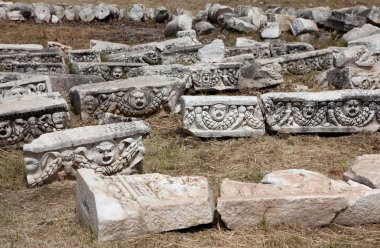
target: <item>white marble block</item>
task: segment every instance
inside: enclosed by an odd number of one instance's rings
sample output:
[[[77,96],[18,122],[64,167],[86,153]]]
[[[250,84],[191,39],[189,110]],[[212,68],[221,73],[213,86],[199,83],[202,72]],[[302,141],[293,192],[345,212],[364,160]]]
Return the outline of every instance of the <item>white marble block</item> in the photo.
[[[149,133],[151,127],[144,122],[140,121],[127,122],[105,125],[80,127],[43,135],[29,144],[24,145],[23,150],[24,150],[26,174],[28,185],[32,187],[37,186],[57,180],[75,178],[77,169],[84,168],[91,169],[98,173],[109,175],[117,173],[128,174],[132,174],[141,172],[145,150],[142,140],[143,136]]]
[[[124,240],[150,233],[156,233],[187,228],[203,224],[208,224],[213,221],[214,211],[211,192],[207,179],[203,177],[193,176],[174,177],[158,174],[150,174],[123,176],[119,175],[113,176],[106,176],[96,175],[92,170],[80,169],[78,173],[77,184],[77,215],[82,225],[91,228],[97,239],[102,241],[111,240]]]
[[[23,96],[27,95],[36,94],[48,93],[52,92],[51,80],[50,80],[49,76],[30,76],[32,77],[19,80],[10,81],[5,83],[0,83],[0,98],[10,97],[15,96]]]
[[[185,131],[187,131],[196,136],[203,137],[247,137],[255,135],[265,135],[265,126],[263,116],[258,101],[258,97],[248,96],[182,96],[181,101],[182,127]]]

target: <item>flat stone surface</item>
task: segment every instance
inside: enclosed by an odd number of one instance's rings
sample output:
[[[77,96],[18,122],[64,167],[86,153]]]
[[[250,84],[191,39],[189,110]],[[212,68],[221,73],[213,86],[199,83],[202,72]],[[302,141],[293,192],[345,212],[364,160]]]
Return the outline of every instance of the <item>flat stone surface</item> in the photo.
[[[141,172],[145,149],[142,141],[142,137],[149,133],[150,129],[149,125],[141,121],[127,122],[105,125],[80,127],[43,135],[23,147],[27,180],[29,187],[38,186],[58,179],[60,180],[74,178],[76,177],[76,170],[82,168],[90,169],[98,173],[109,175],[117,173],[130,174]]]
[[[380,154],[367,154],[360,156],[356,157],[354,164],[350,167],[348,171],[345,172],[343,176],[346,181],[351,180],[367,186],[371,188],[378,189],[380,188]]]
[[[126,44],[116,43],[98,40],[90,40],[90,49],[98,51],[102,51],[112,53],[110,52],[127,51],[130,47],[130,46]]]
[[[43,46],[38,44],[0,44],[0,54],[5,54],[13,52],[18,53],[28,51],[39,51],[43,50]]]
[[[23,96],[16,96],[0,99],[0,147],[12,145],[22,142],[28,142],[44,133],[51,132],[64,129],[70,126],[70,120],[68,112],[68,107],[66,101],[57,93],[52,93],[48,94]]]
[[[354,28],[348,32],[343,35],[342,38],[344,41],[348,42],[363,38],[376,34],[380,34],[380,28],[370,24],[364,24],[364,25],[360,27]]]
[[[32,73],[48,75],[55,74],[63,74],[68,72],[68,69],[66,65],[62,63],[32,63],[34,62],[27,63],[23,63],[14,62],[10,63],[0,63],[0,71],[3,72],[7,72],[28,73]]]
[[[126,74],[131,68],[135,68],[143,66],[148,64],[142,63],[133,63],[111,62],[105,62],[97,63],[72,63],[72,69],[74,74],[87,75],[94,75],[103,77],[107,81],[117,80],[125,78]]]
[[[349,47],[353,46],[362,45],[366,46],[369,50],[375,51],[379,51],[380,49],[380,34],[376,34],[370,36],[355,40],[349,42],[348,45]]]
[[[197,55],[199,50],[205,46],[203,45],[196,45],[194,46],[187,46],[179,48],[172,48],[165,51],[161,53],[161,60],[162,64],[166,65],[175,64],[179,64],[188,65],[196,63],[200,61],[200,60]]]
[[[315,22],[319,25],[324,25],[324,24],[330,16],[332,13],[331,9],[328,7],[318,7],[314,8],[310,8],[302,9],[298,15],[300,17],[305,19],[309,19],[314,21]]]
[[[221,216],[222,221],[226,224],[227,228],[234,229],[247,226],[260,224],[263,220],[270,226],[280,225],[281,223],[302,225],[309,227],[320,227],[334,223],[345,225],[360,225],[366,223],[375,223],[380,221],[379,214],[380,209],[378,205],[380,198],[380,191],[371,189],[363,185],[351,181],[347,182],[332,180],[319,173],[299,169],[289,169],[291,170],[276,171],[266,175],[260,184],[252,183],[245,183],[224,179],[221,185],[221,195],[218,199],[217,209]]]
[[[71,50],[68,52],[68,56],[69,60],[71,63],[76,62],[101,62],[100,52],[96,50],[92,49],[84,49],[82,50]]]
[[[284,82],[282,74],[282,68],[280,64],[275,62],[273,63],[269,61],[251,60],[247,61],[242,66],[240,70],[240,74],[239,85],[240,88],[261,88],[272,87],[280,84]]]
[[[377,114],[377,110],[380,99],[380,90],[342,90],[338,91],[315,92],[279,93],[267,93],[260,96],[263,103],[267,126],[272,131],[277,131],[283,133],[346,133],[369,132],[376,132],[380,126]]]
[[[141,51],[136,51],[128,52],[116,53],[110,54],[106,56],[108,62],[114,62],[133,63],[144,63],[152,65],[157,65],[160,61],[160,55],[154,50],[143,50]]]
[[[47,51],[49,52],[33,52],[15,53],[0,55],[0,63],[15,63],[13,62],[26,63],[64,63],[64,60],[63,53],[57,52],[51,52]]]
[[[300,18],[295,18],[297,19],[293,20],[290,27],[293,34],[293,35],[297,35],[305,33],[314,32],[318,32],[318,28],[316,24],[313,20],[311,20]]]
[[[33,77],[20,80],[12,81],[4,83],[0,83],[0,98],[16,96],[24,96],[33,94],[37,94],[48,93],[52,92],[51,82],[49,77],[47,76],[35,76]]]
[[[219,39],[215,40],[209,44],[198,50],[197,57],[203,62],[213,63],[214,62],[222,62],[225,56],[225,47],[223,41]]]
[[[245,96],[182,96],[181,101],[182,129],[196,136],[209,138],[212,137],[248,137],[256,135],[265,135],[265,126],[263,116],[258,101],[257,97]]]
[[[262,31],[261,32],[261,37],[264,39],[275,39],[280,37],[281,35],[281,31],[280,24],[275,22],[267,22],[264,27]]]
[[[213,221],[214,209],[212,202],[211,190],[206,177],[192,176],[174,177],[158,174],[151,174],[107,177],[96,175],[92,171],[81,169],[78,174],[77,187],[77,215],[81,224],[86,227],[90,226],[98,240],[123,240],[151,233],[156,233],[187,228],[203,224],[208,224]]]
[[[174,112],[179,101],[180,96],[183,94],[186,87],[186,81],[181,79],[171,77],[159,76],[141,76],[122,80],[76,86],[72,88],[70,96],[75,112],[80,115],[83,120],[94,118],[99,119],[101,115],[107,112],[116,114],[120,114],[129,117],[137,117],[153,115],[162,108],[170,112]]]

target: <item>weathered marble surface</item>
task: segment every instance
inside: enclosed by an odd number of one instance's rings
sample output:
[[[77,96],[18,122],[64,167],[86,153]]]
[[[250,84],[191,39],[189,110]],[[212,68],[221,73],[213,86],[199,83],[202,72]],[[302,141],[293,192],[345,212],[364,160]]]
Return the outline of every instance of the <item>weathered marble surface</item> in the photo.
[[[108,62],[114,62],[133,63],[145,63],[151,65],[155,65],[160,63],[160,54],[158,53],[154,50],[142,50],[140,51],[125,52],[119,53],[113,53],[106,56]]]
[[[131,48],[130,47],[130,46],[126,44],[116,43],[98,40],[90,40],[90,49],[100,52],[109,53],[115,52],[126,51]]]
[[[21,80],[12,81],[4,83],[0,83],[0,98],[15,96],[23,96],[33,94],[37,94],[48,93],[52,92],[51,82],[49,77],[47,76],[35,76],[33,77]]]
[[[94,118],[99,119],[102,114],[106,112],[123,115],[127,117],[138,117],[151,115],[163,108],[168,111],[174,112],[179,101],[180,96],[183,94],[186,87],[186,81],[177,78],[161,76],[142,76],[123,80],[113,81],[73,87],[70,95],[75,112],[80,115],[83,120]]]
[[[143,66],[148,64],[142,63],[127,63],[107,62],[100,63],[72,63],[72,67],[74,74],[89,75],[95,75],[103,77],[107,81],[122,79],[124,79],[129,69]]]
[[[380,114],[379,110],[380,98],[380,90],[342,90],[338,91],[283,93],[267,93],[260,96],[262,100],[266,119],[267,127],[272,131],[277,131],[283,133],[345,133],[368,132],[376,132],[379,128]]]
[[[331,11],[333,12],[324,24],[325,27],[331,28],[340,31],[348,32],[354,28],[363,26],[366,22],[365,18],[354,14],[335,11]]]
[[[15,53],[35,51],[39,51],[43,50],[43,46],[38,44],[0,44],[0,54]]]
[[[71,63],[76,62],[101,62],[100,51],[95,50],[91,49],[85,49],[81,50],[70,50],[68,53],[68,58]]]
[[[270,60],[250,59],[245,62],[241,67],[240,72],[239,87],[244,88],[263,88],[275,86],[283,83],[283,79],[282,72],[283,70],[281,64],[277,62],[273,62]]]
[[[245,96],[182,96],[181,102],[182,128],[187,131],[196,136],[203,137],[247,137],[255,135],[265,135],[265,126],[263,117],[257,97]]]
[[[237,56],[243,54],[251,54],[256,58],[266,58],[271,57],[270,47],[269,43],[265,42],[257,42],[255,45],[242,47],[226,47],[225,50],[225,55],[226,57]]]
[[[156,233],[187,228],[203,224],[208,224],[213,221],[214,209],[212,202],[211,190],[206,178],[197,176],[172,177],[159,174],[151,174],[124,176],[112,176],[108,177],[97,175],[90,170],[80,169],[78,174],[77,185],[77,215],[82,225],[86,227],[90,227],[97,239],[102,241],[109,240],[124,240],[150,233]]]
[[[221,186],[221,196],[218,198],[217,209],[221,216],[222,221],[226,224],[227,228],[232,229],[253,225],[258,225],[264,220],[267,225],[272,226],[279,225],[283,223],[301,225],[309,227],[320,227],[334,223],[349,226],[380,222],[380,190],[374,190],[364,185],[359,184],[352,181],[346,182],[331,179],[323,175],[318,173],[300,169],[291,169],[289,170],[275,171],[265,176],[260,184],[239,182],[226,179],[223,180]]]
[[[67,67],[65,64],[57,63],[22,63],[15,62],[11,63],[0,63],[0,72],[8,72],[29,73],[35,73],[47,75],[52,74],[63,74],[68,72]]]
[[[39,136],[44,133],[51,132],[64,129],[70,126],[70,120],[68,112],[68,107],[66,101],[57,93],[25,96],[16,96],[0,99],[0,147],[4,146],[13,145],[22,142],[27,142]]]
[[[41,185],[59,179],[59,180],[75,178],[77,169],[82,168],[91,169],[97,173],[108,175],[117,173],[126,174],[134,174],[142,171],[142,163],[145,153],[145,149],[142,140],[143,136],[149,133],[151,127],[143,121],[133,121],[114,124],[82,127],[42,135],[29,144],[25,144],[23,148],[25,159],[26,174],[28,185],[32,187]]]
[[[64,58],[62,53],[58,52],[53,52],[48,51],[44,52],[29,52],[10,54],[0,54],[0,64],[7,63],[16,63],[14,62],[23,63],[64,63]]]
[[[351,180],[365,185],[371,188],[378,189],[380,188],[380,154],[366,154],[361,156],[356,157],[355,161],[348,171],[344,172],[343,176],[346,181]]]
[[[161,53],[161,56],[162,64],[166,65],[173,64],[179,64],[188,65],[196,63],[200,61],[198,57],[197,56],[198,50],[205,46],[201,45],[196,45],[194,46],[189,46],[169,49]]]

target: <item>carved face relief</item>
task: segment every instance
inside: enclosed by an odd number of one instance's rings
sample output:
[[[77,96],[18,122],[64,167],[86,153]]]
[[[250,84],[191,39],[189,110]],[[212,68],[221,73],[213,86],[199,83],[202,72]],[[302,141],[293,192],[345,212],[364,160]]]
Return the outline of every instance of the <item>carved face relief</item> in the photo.
[[[120,67],[115,67],[113,68],[111,73],[113,78],[116,79],[120,79],[122,78],[124,73],[123,74],[123,69]]]
[[[303,104],[302,109],[302,114],[305,119],[309,119],[313,118],[317,110],[317,108],[316,103],[312,102],[307,102]]]
[[[10,121],[2,121],[4,122],[0,122],[0,138],[3,139],[10,137],[12,133],[12,129]]]
[[[65,127],[66,117],[66,113],[64,112],[60,112],[56,113],[53,113],[52,116],[52,120],[55,125],[56,128],[59,129],[64,129]]]
[[[219,122],[223,120],[225,117],[228,111],[228,106],[224,104],[215,104],[210,107],[209,113],[212,119]]]
[[[110,141],[106,141],[99,144],[92,149],[92,153],[94,160],[95,163],[100,166],[105,166],[109,165],[115,161],[118,155],[118,150],[117,145]]]
[[[36,72],[43,74],[48,74],[49,73],[49,69],[46,67],[38,67],[36,70]]]
[[[346,102],[343,107],[344,109],[345,114],[350,117],[354,117],[358,115],[360,111],[361,105],[360,107],[360,102],[357,100],[350,100]]]
[[[208,69],[204,69],[203,71],[202,69],[201,75],[201,79],[203,83],[209,83],[211,80],[211,71]]]
[[[147,104],[148,102],[147,97],[144,91],[137,89],[133,91],[132,91],[129,96],[128,100],[130,105],[134,108],[139,110],[144,108]]]
[[[91,114],[95,112],[98,106],[98,101],[95,97],[91,95],[88,95],[84,97],[82,101],[83,101],[83,110],[87,113]]]
[[[20,96],[27,95],[28,93],[27,89],[26,89],[22,87],[12,87],[14,88],[10,89],[10,95],[13,96]]]

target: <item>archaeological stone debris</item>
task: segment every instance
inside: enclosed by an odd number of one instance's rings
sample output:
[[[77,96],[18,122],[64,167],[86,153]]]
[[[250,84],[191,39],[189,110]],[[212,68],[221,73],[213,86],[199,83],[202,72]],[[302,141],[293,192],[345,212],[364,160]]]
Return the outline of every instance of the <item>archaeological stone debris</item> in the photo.
[[[194,157],[185,142],[211,142],[214,138],[227,146],[226,139],[236,139],[239,146],[245,146],[248,139],[254,141],[249,144],[252,153],[257,154],[256,140],[277,139],[291,135],[298,142],[307,142],[298,135],[348,136],[354,133],[368,133],[378,136],[380,125],[380,8],[361,6],[334,9],[327,6],[300,8],[270,4],[264,8],[248,5],[229,6],[211,2],[197,12],[166,6],[154,7],[136,3],[129,6],[108,3],[90,4],[14,3],[0,1],[0,22],[29,26],[79,25],[104,27],[102,38],[115,27],[123,29],[123,34],[114,35],[107,40],[90,39],[87,46],[62,43],[64,32],[44,45],[37,44],[0,44],[0,150],[23,150],[26,179],[28,187],[42,186],[69,179],[76,180],[76,214],[81,224],[99,240],[124,240],[144,235],[203,226],[209,227],[223,223],[228,230],[247,226],[293,224],[314,228],[335,224],[349,226],[380,222],[380,154],[357,154],[357,158],[340,179],[333,180],[319,173],[300,169],[267,171],[260,183],[234,181],[237,175],[233,172],[230,179],[216,176],[217,185],[210,186],[206,177],[191,175],[162,175],[158,165],[152,171],[151,161],[162,162],[150,143],[145,147],[142,140],[160,137],[157,133],[165,127],[182,147],[178,152],[189,153],[188,159],[200,159],[200,163],[192,161],[178,161],[188,167],[208,162],[209,156]],[[143,164],[146,148],[150,157],[144,171]],[[241,150],[227,149],[236,156],[241,156]],[[145,41],[134,44],[129,35]],[[155,149],[168,148],[158,140]],[[286,169],[294,163],[285,164]]]

